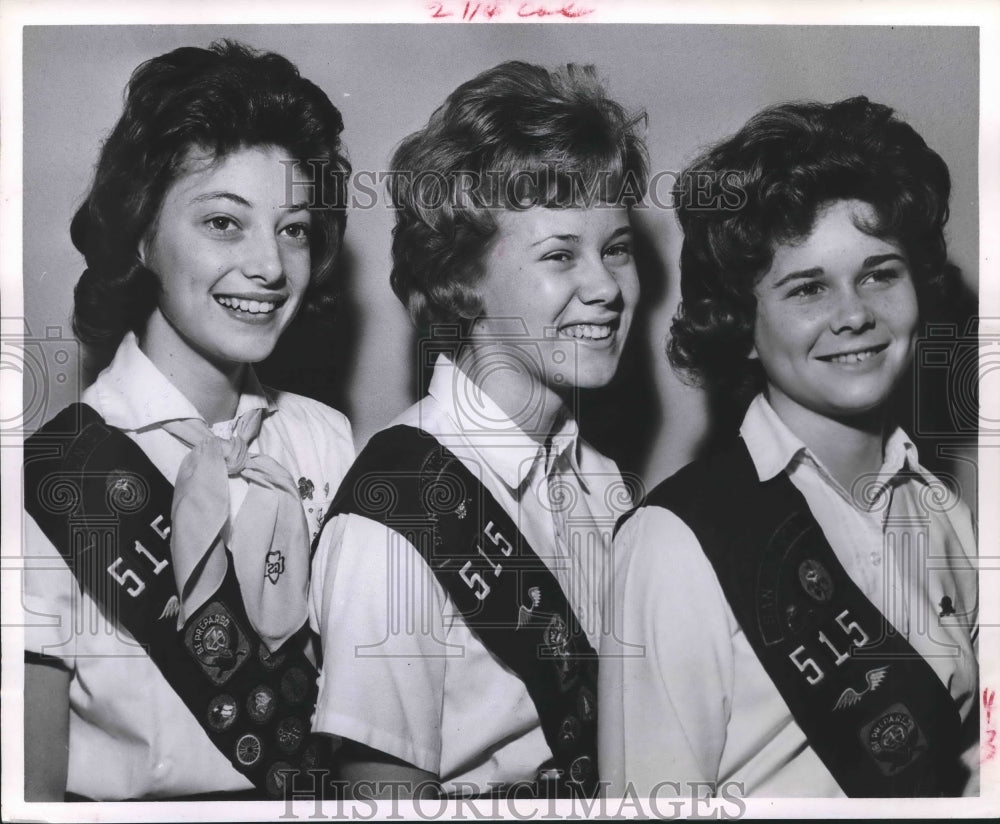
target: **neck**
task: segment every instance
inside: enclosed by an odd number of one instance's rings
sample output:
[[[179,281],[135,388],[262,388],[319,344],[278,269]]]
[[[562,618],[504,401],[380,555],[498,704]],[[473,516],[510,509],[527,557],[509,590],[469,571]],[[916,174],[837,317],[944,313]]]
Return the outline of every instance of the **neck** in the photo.
[[[768,399],[775,411],[792,432],[811,450],[844,489],[850,491],[860,477],[878,472],[882,465],[886,423],[886,417],[882,410],[856,417],[843,419],[829,417],[807,410],[782,396],[769,393]]]
[[[209,425],[234,418],[247,368],[243,363],[217,364],[187,345],[159,311],[155,310],[140,338],[139,345],[142,351],[159,370],[195,407]]]
[[[543,384],[535,374],[527,371],[519,360],[516,367],[504,368],[489,365],[489,361],[502,364],[497,355],[503,355],[503,348],[496,345],[464,345],[456,360],[456,366],[468,375],[524,433],[540,444],[546,444],[568,413],[562,398],[551,389]]]

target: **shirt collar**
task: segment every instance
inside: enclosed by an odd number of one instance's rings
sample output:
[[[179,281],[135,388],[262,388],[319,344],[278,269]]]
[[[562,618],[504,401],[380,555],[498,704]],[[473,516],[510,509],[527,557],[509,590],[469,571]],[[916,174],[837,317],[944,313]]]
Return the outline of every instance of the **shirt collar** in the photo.
[[[123,430],[136,431],[156,426],[166,421],[189,418],[203,419],[196,408],[162,373],[140,349],[135,334],[130,331],[124,337],[111,363],[98,377],[94,385],[105,421],[110,425]],[[250,409],[264,408],[270,413],[276,409],[272,399],[260,383],[251,367],[247,372],[234,420]]]
[[[571,416],[567,416],[558,431],[552,434],[548,451],[515,424],[496,402],[445,355],[439,353],[427,393],[443,408],[474,453],[512,490],[519,490],[538,464],[547,472],[558,459],[565,458],[572,470],[582,479],[579,463],[580,438],[577,423]]]
[[[831,483],[836,483],[819,460],[797,436],[784,423],[764,396],[760,394],[754,398],[745,416],[740,432],[750,454],[760,481],[767,481],[786,469],[794,462],[805,460],[816,466]],[[923,477],[925,473],[920,467],[916,447],[902,429],[897,427],[885,442],[883,463],[880,470],[877,486],[881,488],[900,473],[909,470]]]

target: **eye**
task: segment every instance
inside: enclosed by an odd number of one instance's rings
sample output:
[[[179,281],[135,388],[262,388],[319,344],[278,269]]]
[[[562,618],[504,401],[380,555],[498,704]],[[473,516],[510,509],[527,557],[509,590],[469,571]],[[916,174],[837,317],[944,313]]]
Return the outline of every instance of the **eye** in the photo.
[[[221,233],[229,233],[239,227],[234,219],[228,216],[220,215],[211,217],[206,220],[206,225],[212,230]]]
[[[889,284],[894,282],[902,277],[903,273],[895,268],[884,268],[874,270],[867,273],[864,277],[862,282],[878,285],[883,284]]]
[[[794,298],[799,297],[804,298],[813,297],[820,294],[824,288],[822,283],[815,280],[804,282],[793,288],[787,293],[787,297]]]
[[[567,262],[571,260],[572,256],[570,252],[563,250],[557,250],[545,255],[542,259],[546,261]]]
[[[631,260],[632,254],[631,244],[626,242],[621,242],[613,245],[604,250],[603,254],[605,258],[612,258],[619,263],[626,263]]]
[[[297,222],[281,228],[280,233],[293,240],[306,240],[310,237],[311,225],[307,222]]]

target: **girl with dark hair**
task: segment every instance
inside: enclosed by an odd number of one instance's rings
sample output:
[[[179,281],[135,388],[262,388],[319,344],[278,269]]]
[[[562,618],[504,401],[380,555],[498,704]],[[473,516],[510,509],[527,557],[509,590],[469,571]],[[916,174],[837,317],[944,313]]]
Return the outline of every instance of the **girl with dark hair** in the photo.
[[[392,160],[391,196],[398,212],[393,241],[392,287],[427,335],[421,343],[420,368],[434,367],[428,395],[371,440],[339,490],[316,551],[311,613],[322,638],[324,659],[338,663],[322,672],[315,728],[340,739],[341,775],[355,792],[369,792],[376,779],[387,792],[469,794],[592,791],[596,784],[596,652],[600,630],[602,570],[614,519],[631,502],[615,464],[580,439],[573,414],[576,390],[608,384],[617,368],[638,297],[629,206],[642,197],[646,178],[645,148],[635,129],[637,120],[606,96],[592,69],[570,66],[554,72],[516,61],[494,67],[456,89],[422,129],[404,140]]]
[[[307,735],[315,691],[315,659],[306,622],[310,537],[317,533],[324,508],[354,456],[349,424],[341,414],[309,399],[261,386],[251,365],[268,356],[299,310],[328,307],[335,287],[334,262],[343,237],[345,210],[302,199],[303,192],[342,192],[349,167],[341,149],[342,117],[324,93],[283,57],[220,41],[209,48],[181,48],[141,64],[130,80],[123,114],[103,147],[92,188],[72,223],[72,238],[88,263],[75,291],[74,330],[108,364],[81,399],[28,440],[25,451],[26,548],[31,557],[63,560],[32,565],[25,573],[26,610],[47,619],[26,629],[26,796],[29,800],[170,798],[280,795],[290,771],[313,762]]]
[[[944,161],[888,107],[855,98],[832,104],[794,103],[767,109],[691,164],[679,180],[676,196],[684,239],[681,255],[682,303],[672,328],[669,355],[675,367],[746,410],[738,437],[666,480],[620,526],[616,537],[615,630],[602,647],[601,768],[615,793],[630,785],[638,794],[691,793],[692,781],[709,791],[764,796],[920,796],[976,793],[978,772],[976,544],[969,510],[940,480],[920,466],[912,440],[890,419],[889,398],[910,365],[921,317],[944,292],[950,274],[943,235],[951,181]]]

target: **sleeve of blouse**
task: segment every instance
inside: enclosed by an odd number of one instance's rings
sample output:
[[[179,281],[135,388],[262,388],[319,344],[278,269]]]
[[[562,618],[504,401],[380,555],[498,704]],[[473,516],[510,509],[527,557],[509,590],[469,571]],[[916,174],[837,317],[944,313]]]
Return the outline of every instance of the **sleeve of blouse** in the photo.
[[[650,506],[637,512],[624,526],[615,540],[615,567],[611,589],[612,631],[602,637],[599,694],[599,749],[601,778],[610,782],[610,794],[618,797],[631,790],[642,796],[688,796],[690,782],[716,781],[725,742],[731,703],[733,672],[732,634],[726,604],[712,568],[693,533],[684,522],[665,509]]]
[[[410,543],[385,526],[354,514],[333,518],[323,529],[314,559],[310,611],[313,628],[320,634],[323,659],[314,730],[355,741],[439,775],[441,748],[441,718],[445,673],[444,640],[448,627],[443,615],[447,599],[429,568]]]
[[[23,544],[24,564],[21,593],[23,612],[25,652],[32,654],[59,658],[71,670],[74,666],[76,651],[76,626],[82,617],[80,613],[83,601],[77,582],[61,556],[31,516],[24,511],[24,540]]]

